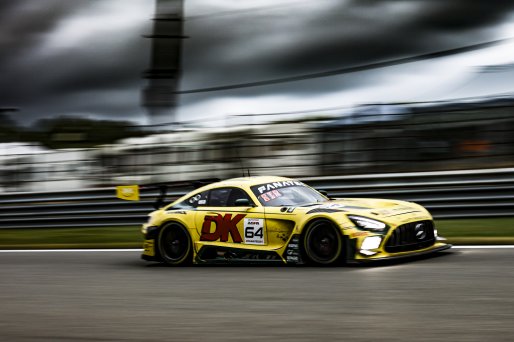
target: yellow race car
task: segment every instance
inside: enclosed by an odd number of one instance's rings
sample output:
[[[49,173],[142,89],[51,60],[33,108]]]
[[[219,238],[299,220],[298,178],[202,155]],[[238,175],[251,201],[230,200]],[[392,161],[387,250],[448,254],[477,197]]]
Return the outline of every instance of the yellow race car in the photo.
[[[438,236],[430,213],[423,207],[414,203],[394,200],[349,198],[343,199],[330,199],[318,191],[297,180],[280,177],[244,177],[217,182],[204,186],[149,214],[149,222],[143,225],[144,243],[143,260],[157,261],[176,266],[197,263],[275,263],[325,265],[399,258],[445,250],[451,247]]]

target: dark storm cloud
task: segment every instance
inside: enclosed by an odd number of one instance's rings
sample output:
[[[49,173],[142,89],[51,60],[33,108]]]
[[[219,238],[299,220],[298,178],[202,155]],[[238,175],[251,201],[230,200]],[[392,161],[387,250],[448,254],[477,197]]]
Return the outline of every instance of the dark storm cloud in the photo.
[[[463,0],[441,1],[433,1],[425,0],[417,2],[423,3],[422,11],[420,11],[420,16],[417,23],[420,27],[424,27],[430,29],[439,29],[450,32],[456,32],[493,25],[504,20],[506,16],[514,9],[514,3],[510,0],[476,1]]]
[[[185,40],[182,90],[266,80],[312,73],[425,53],[495,39],[494,29],[514,11],[514,1],[414,0],[375,1],[371,0],[285,0],[278,2],[267,1],[268,6],[257,0],[247,0],[248,8],[242,8],[241,2],[202,0],[186,1],[186,34],[190,38]],[[49,37],[70,17],[79,17],[93,8],[115,2],[111,0],[8,0],[0,2],[0,106],[20,107],[19,121],[33,121],[37,118],[80,113],[123,119],[141,119],[143,110],[139,105],[140,90],[145,83],[140,74],[148,67],[150,42],[140,37],[150,32],[154,0],[138,0],[147,10],[133,26],[113,35],[100,34],[85,43],[59,49],[45,45]],[[181,96],[183,106],[222,96],[242,97],[271,94],[299,96],[329,92],[358,86],[380,79],[382,70],[334,78],[330,77],[263,87]],[[125,5],[133,2],[117,1],[121,16]],[[196,11],[195,2],[204,4],[204,11]]]
[[[27,0],[0,4],[1,31],[0,36],[0,94],[0,106],[11,106],[21,108],[15,117],[20,123],[32,122],[40,118],[67,115],[80,115],[103,116],[123,120],[130,118],[141,120],[143,115],[139,103],[140,90],[142,86],[141,73],[148,64],[148,42],[141,36],[150,30],[150,14],[142,14],[141,22],[132,24],[127,30],[111,34],[107,26],[105,33],[93,38],[87,36],[87,41],[82,44],[71,43],[67,46],[56,48],[48,45],[49,38],[59,29],[59,25],[71,18],[79,18],[85,14],[91,19],[91,27],[84,26],[84,30],[94,29],[96,14],[90,11],[96,11],[102,16],[106,0],[63,1],[57,0]],[[151,14],[152,4],[151,0],[148,4]]]
[[[0,5],[0,21],[1,25],[0,42],[0,47],[3,52],[0,55],[0,63],[8,63],[26,48],[38,42],[44,34],[52,30],[64,18],[71,13],[100,0],[82,0],[66,1],[54,0],[22,1],[3,1]]]
[[[387,1],[357,0],[329,11],[322,17],[314,20],[308,25],[314,27],[327,26],[326,34],[318,34],[306,44],[300,41],[296,49],[290,50],[273,66],[278,70],[285,70],[293,72],[300,72],[308,70],[313,66],[311,61],[318,60],[321,67],[328,68],[365,63],[406,56],[420,54],[477,43],[488,39],[488,29],[503,21],[514,8],[514,1],[479,2],[467,1],[442,1],[424,0]]]
[[[141,48],[142,39],[134,38],[119,43],[115,49],[104,51],[93,51],[85,49],[79,53],[71,60],[63,56],[59,68],[54,70],[61,81],[52,85],[48,90],[52,92],[79,92],[84,91],[116,89],[129,85],[130,83],[140,79],[141,74],[141,70],[134,66],[141,65],[147,62],[145,53],[134,53]]]
[[[258,81],[318,72],[449,49],[494,39],[494,28],[508,17],[514,9],[514,1],[481,1],[411,0],[377,1],[369,0],[335,1],[320,0],[316,4],[317,8],[307,7],[300,0],[298,5],[253,13],[249,12],[237,16],[191,20],[186,26],[190,39],[186,44],[186,72],[182,89],[190,89]],[[316,87],[290,83],[279,86],[254,88],[253,92],[249,90],[230,91],[230,95],[236,96],[282,92],[295,94],[322,92],[350,87],[369,80],[369,75],[364,74],[359,76],[349,75],[342,85],[340,80],[325,79],[324,86]],[[202,95],[184,95],[183,104],[198,100]],[[204,94],[205,97],[219,96],[221,92]]]

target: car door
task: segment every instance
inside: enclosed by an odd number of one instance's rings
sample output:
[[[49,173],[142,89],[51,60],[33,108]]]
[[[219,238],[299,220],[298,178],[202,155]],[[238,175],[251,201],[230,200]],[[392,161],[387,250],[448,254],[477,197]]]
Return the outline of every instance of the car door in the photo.
[[[200,236],[200,241],[226,245],[230,247],[236,247],[245,245],[252,246],[266,246],[268,242],[266,230],[266,224],[263,207],[256,204],[246,192],[242,189],[234,187],[221,187],[209,190],[205,205],[199,206],[195,214],[195,224]],[[241,200],[247,200],[247,202],[241,204]]]

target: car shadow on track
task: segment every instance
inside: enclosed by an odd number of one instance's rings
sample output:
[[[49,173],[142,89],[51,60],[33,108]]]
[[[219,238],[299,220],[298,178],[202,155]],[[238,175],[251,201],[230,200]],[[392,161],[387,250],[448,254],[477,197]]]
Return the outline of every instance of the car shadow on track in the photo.
[[[442,251],[435,253],[409,257],[397,259],[387,260],[381,260],[373,261],[362,263],[348,264],[347,267],[353,267],[357,268],[361,267],[384,267],[400,265],[415,263],[428,260],[436,260],[440,258],[456,256],[462,253],[454,250],[446,251]]]
[[[394,266],[408,264],[430,260],[437,260],[441,258],[446,258],[462,254],[458,251],[453,250],[451,251],[443,251],[431,254],[410,257],[406,258],[390,260],[384,260],[361,263],[325,266],[307,265],[264,264],[260,263],[240,264],[242,263],[233,264],[229,262],[223,264],[200,264],[196,265],[180,266],[180,268],[288,268],[292,269],[305,268],[327,269],[328,268],[344,268],[351,269]],[[163,263],[153,262],[142,265],[146,268],[177,268]],[[137,267],[141,267],[141,263],[137,263]],[[136,262],[131,264],[135,266]]]

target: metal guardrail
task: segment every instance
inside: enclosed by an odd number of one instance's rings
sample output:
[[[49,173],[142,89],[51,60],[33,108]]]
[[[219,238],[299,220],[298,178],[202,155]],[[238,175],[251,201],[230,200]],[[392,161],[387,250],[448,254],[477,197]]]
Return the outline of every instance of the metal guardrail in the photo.
[[[514,168],[499,169],[410,173],[376,174],[330,177],[315,177],[301,179],[306,183],[316,188],[326,190],[331,197],[363,197],[396,199],[416,202],[426,207],[436,219],[451,218],[502,217],[514,216]],[[0,229],[27,228],[62,228],[85,227],[126,226],[143,224],[147,219],[147,214],[153,210],[153,203],[158,194],[156,189],[141,189],[141,202],[131,202],[117,200],[114,187],[94,189],[50,192],[12,193],[0,194]],[[166,200],[171,201],[188,192],[191,188],[182,186],[169,189]]]

